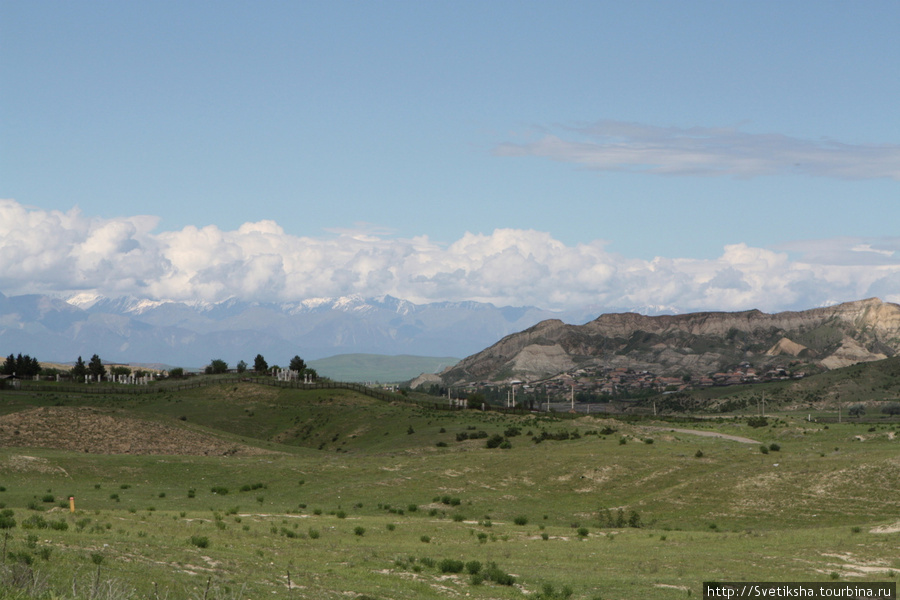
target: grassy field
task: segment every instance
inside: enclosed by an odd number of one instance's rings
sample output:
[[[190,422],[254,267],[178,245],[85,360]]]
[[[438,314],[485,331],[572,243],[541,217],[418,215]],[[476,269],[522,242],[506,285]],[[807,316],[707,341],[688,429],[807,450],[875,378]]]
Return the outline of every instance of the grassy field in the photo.
[[[225,455],[110,455],[75,449],[3,446],[0,456],[0,539],[3,545],[1,598],[367,598],[372,599],[487,598],[663,599],[699,596],[702,581],[892,581],[900,570],[900,436],[896,425],[806,423],[799,415],[769,416],[767,426],[752,428],[742,419],[701,422],[644,421],[440,411],[333,390],[297,391],[242,383],[136,397],[5,393],[0,398],[0,434],[14,440],[9,419],[34,408],[60,419],[71,411],[164,425],[189,437],[208,436],[256,450]],[[485,447],[495,434],[510,447]],[[76,513],[69,512],[68,496],[75,497]],[[752,443],[709,434],[751,438]]]

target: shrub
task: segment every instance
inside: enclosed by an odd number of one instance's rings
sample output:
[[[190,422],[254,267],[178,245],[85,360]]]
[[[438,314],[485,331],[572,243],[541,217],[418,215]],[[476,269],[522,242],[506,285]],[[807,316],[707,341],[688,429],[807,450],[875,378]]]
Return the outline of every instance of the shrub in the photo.
[[[780,451],[780,445],[776,443],[771,443],[769,446],[769,450],[772,451]]]
[[[504,437],[498,434],[495,434],[489,438],[486,442],[486,448],[492,449],[497,448],[504,442]]]
[[[589,534],[589,530],[585,527],[579,527],[577,531],[579,537],[587,537]]]
[[[514,519],[514,523],[517,525],[522,526],[527,525],[528,521],[528,520],[527,516],[521,515],[520,516],[516,516]]]
[[[361,537],[365,534],[365,528],[361,526],[356,526],[354,529],[354,534]]]
[[[762,445],[760,447],[760,452],[763,454],[768,454],[769,452],[769,448],[767,447],[768,446]]]
[[[51,494],[46,494],[42,496],[42,502],[47,503],[51,503],[55,502],[55,497]]]
[[[228,488],[223,486],[215,486],[211,488],[211,493],[219,495],[227,495],[229,492]]]
[[[442,560],[438,563],[438,569],[443,573],[461,573],[465,566],[463,561],[452,559],[447,558]]]
[[[420,538],[420,541],[424,543],[430,543],[431,539],[430,536],[426,535],[422,535]]]
[[[643,440],[645,444],[652,445],[654,442],[653,438],[647,438]]]
[[[209,548],[209,540],[207,536],[192,535],[190,539],[190,544],[198,547],[199,548]]]
[[[511,586],[515,584],[515,578],[512,576],[502,571],[494,562],[489,562],[483,573],[486,580],[492,581],[500,585]]]
[[[393,523],[388,523],[386,526],[387,530],[389,531],[393,531],[396,529],[396,525]]]
[[[335,514],[337,518],[341,519],[345,519],[347,515],[345,511],[341,510],[338,510]]]
[[[549,539],[549,534],[546,532],[542,532],[541,535],[542,540],[546,540],[545,541]]]
[[[479,573],[481,570],[482,566],[480,562],[476,560],[465,562],[465,567],[467,572],[472,575]]]
[[[769,426],[768,420],[764,417],[758,416],[748,418],[747,423],[750,427],[756,428]]]
[[[698,449],[695,454],[694,456],[697,458],[702,458],[704,455],[703,451]]]
[[[320,533],[317,529],[310,528],[308,531],[308,535],[310,539],[317,539],[320,537]]]
[[[418,505],[413,503],[410,503],[407,508],[408,512],[416,512],[418,509]]]
[[[48,522],[40,515],[33,515],[25,519],[22,523],[22,529],[45,529],[49,527]]]
[[[632,510],[629,515],[628,522],[629,527],[636,528],[640,528],[642,525],[641,518],[639,514],[636,510]]]
[[[459,513],[455,513],[452,517],[453,521],[456,522],[461,522],[465,519],[464,515],[463,515]]]
[[[3,509],[0,513],[0,529],[11,529],[16,526],[16,522],[14,518],[14,514],[13,510],[9,509]]]

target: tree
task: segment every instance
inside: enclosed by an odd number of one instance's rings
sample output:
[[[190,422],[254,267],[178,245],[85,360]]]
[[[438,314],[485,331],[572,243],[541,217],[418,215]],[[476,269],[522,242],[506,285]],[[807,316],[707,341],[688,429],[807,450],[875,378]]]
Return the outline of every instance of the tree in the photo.
[[[247,363],[243,360],[242,360],[237,363],[236,367],[237,373],[241,374],[245,372],[247,368]]]
[[[289,370],[301,373],[306,369],[306,364],[304,360],[297,355],[295,355],[290,361],[289,366]]]
[[[865,406],[861,404],[857,404],[849,408],[848,412],[851,417],[859,417],[865,414]]]
[[[205,369],[205,374],[223,374],[228,372],[228,365],[224,360],[220,359],[213,359],[209,365]]]
[[[114,366],[110,368],[110,373],[116,378],[121,375],[127,376],[131,374],[131,368],[124,366]]]
[[[94,354],[90,360],[87,367],[89,372],[94,378],[99,379],[106,374],[106,369],[103,364],[100,358],[97,354]]]
[[[900,403],[894,402],[888,404],[881,409],[881,412],[888,415],[900,415]]]
[[[75,381],[84,381],[85,377],[87,373],[87,368],[81,356],[79,356],[74,366],[71,371],[71,375]]]
[[[11,375],[15,375],[22,378],[27,378],[32,377],[41,373],[42,369],[37,359],[33,357],[19,353],[16,357],[11,353],[5,360],[3,364],[0,368],[0,373]]]
[[[184,369],[181,367],[176,367],[168,371],[168,377],[178,379],[184,377]]]
[[[254,371],[257,373],[264,373],[268,371],[268,364],[264,358],[261,354],[257,354],[254,360]]]

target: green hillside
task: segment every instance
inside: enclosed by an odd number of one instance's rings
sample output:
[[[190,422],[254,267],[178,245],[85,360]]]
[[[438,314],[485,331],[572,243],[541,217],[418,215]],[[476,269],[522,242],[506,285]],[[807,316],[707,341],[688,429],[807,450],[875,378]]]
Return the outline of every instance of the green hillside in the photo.
[[[339,381],[396,383],[408,381],[424,373],[436,373],[459,362],[459,358],[445,357],[429,357],[406,355],[345,354],[322,359],[311,360],[310,364],[320,375]]]
[[[345,390],[298,390],[232,382],[144,395],[5,392],[0,397],[0,521],[6,560],[0,567],[0,598],[321,598],[386,599],[473,598],[667,599],[699,596],[702,581],[896,581],[900,535],[900,441],[897,424],[810,423],[793,416],[770,416],[766,426],[753,428],[744,418],[717,421],[637,420],[445,410],[399,396],[384,401]],[[142,429],[168,433],[149,435],[145,453],[100,454],[126,432],[135,445]],[[178,443],[184,454],[150,454],[161,436]],[[75,496],[76,513],[68,512],[68,496]]]

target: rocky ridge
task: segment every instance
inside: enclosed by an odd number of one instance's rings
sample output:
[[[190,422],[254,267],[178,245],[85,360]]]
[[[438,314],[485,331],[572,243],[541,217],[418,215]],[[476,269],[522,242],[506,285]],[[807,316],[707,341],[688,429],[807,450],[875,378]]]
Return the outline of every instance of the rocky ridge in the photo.
[[[740,312],[706,312],[678,315],[646,316],[634,313],[605,314],[583,325],[568,325],[558,320],[547,320],[523,331],[508,336],[486,349],[465,359],[442,374],[443,381],[452,384],[480,381],[536,380],[581,366],[624,367],[672,376],[701,376],[746,362],[758,367],[791,364],[795,367],[814,371],[832,369],[860,362],[878,360],[900,353],[900,306],[873,298],[823,308],[768,314],[755,310]]]

